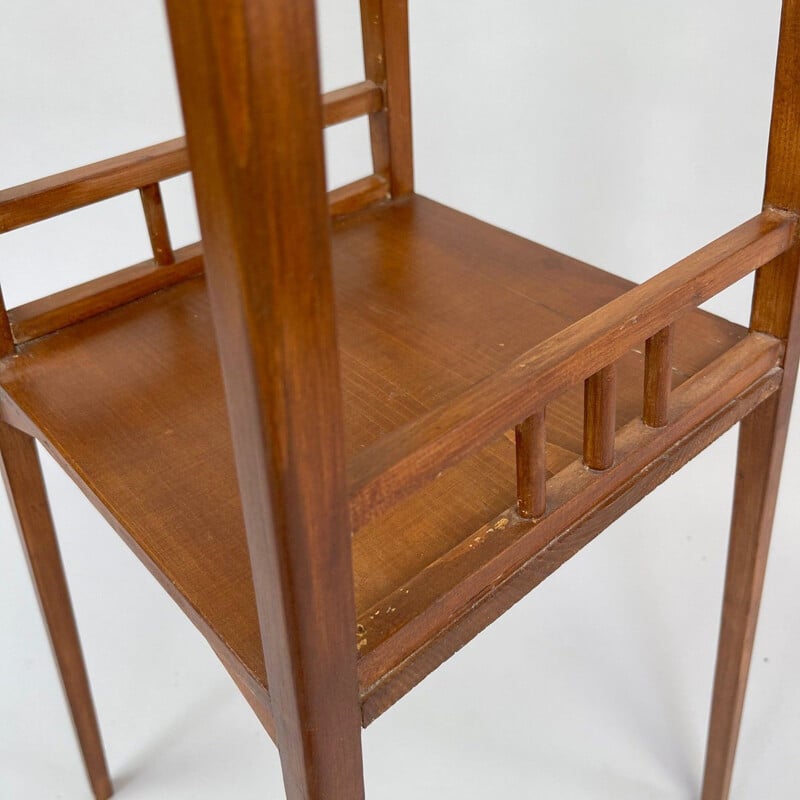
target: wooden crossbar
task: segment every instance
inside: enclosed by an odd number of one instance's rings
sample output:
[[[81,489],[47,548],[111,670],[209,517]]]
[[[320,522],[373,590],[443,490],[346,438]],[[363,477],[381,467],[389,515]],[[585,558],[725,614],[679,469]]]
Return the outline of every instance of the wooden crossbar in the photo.
[[[154,253],[154,258],[32,301],[7,312],[14,344],[22,344],[53,332],[203,273],[204,265],[202,246],[200,242],[172,251],[158,198],[150,191],[142,196],[147,198],[145,207]],[[380,176],[370,176],[329,192],[328,198],[331,215],[350,213],[388,196],[388,182]],[[0,334],[0,354],[2,343]]]
[[[777,366],[783,347],[777,339],[753,333],[674,391],[674,419],[664,428],[651,428],[635,418],[617,433],[618,457],[614,467],[600,473],[586,469],[579,458],[549,481],[551,492],[546,513],[538,519],[525,519],[510,508],[464,539],[419,574],[362,613],[359,618],[366,642],[358,665],[362,684],[367,686],[363,706],[364,724],[368,724],[419,680],[567,560],[618,517],[781,387],[784,372]]]
[[[0,191],[0,234],[76,209],[188,172],[189,164],[184,138],[178,138],[155,145]]]
[[[398,429],[361,452],[350,463],[351,516],[354,530],[378,515],[465,456],[477,450],[515,424],[542,409],[565,390],[611,364],[631,349],[746,275],[768,263],[792,247],[797,223],[795,215],[769,209],[536,346],[498,373],[482,381],[451,402]]]
[[[766,392],[773,393],[781,383],[782,372],[778,366],[783,349],[780,340],[758,333],[751,334],[674,391],[675,423],[663,428],[650,428],[637,418],[621,429],[618,438],[618,457],[613,467],[601,472],[586,469],[579,458],[549,481],[550,497],[546,513],[536,519],[527,519],[510,508],[456,545],[403,585],[362,613],[358,621],[366,630],[367,644],[362,648],[359,668],[363,684],[368,685],[433,637],[429,626],[442,619],[452,619],[472,607],[493,582],[499,583],[588,514],[593,513],[615,493],[648,472],[666,451],[687,443],[687,439],[730,407],[735,415],[738,400],[760,382],[766,382]],[[380,643],[374,646],[370,643],[392,642],[382,654]],[[380,609],[393,608],[392,614],[374,614]],[[443,595],[441,587],[451,587]],[[766,395],[759,391],[759,401]]]
[[[182,137],[0,191],[0,234],[171,178],[189,171],[190,165],[185,139]],[[384,107],[384,94],[382,89],[371,81],[365,81],[323,95],[323,117],[325,126],[330,126],[379,111]]]
[[[187,279],[203,273],[202,247],[199,243],[178,249],[174,254],[174,263],[167,266],[158,265],[152,259],[100,277],[8,310],[8,316],[15,343],[21,344],[53,332]]]

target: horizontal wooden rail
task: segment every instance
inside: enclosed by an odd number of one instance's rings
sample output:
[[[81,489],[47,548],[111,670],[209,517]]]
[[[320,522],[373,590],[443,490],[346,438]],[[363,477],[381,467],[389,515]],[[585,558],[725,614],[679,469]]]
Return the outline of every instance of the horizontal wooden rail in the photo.
[[[470,535],[412,579],[362,613],[358,621],[365,642],[358,665],[362,685],[368,687],[361,697],[364,725],[371,723],[379,714],[577,552],[605,528],[780,388],[784,371],[774,366],[781,355],[781,342],[758,336],[747,338],[674,391],[674,419],[665,428],[650,428],[636,418],[618,431],[618,461],[608,472],[587,471],[579,459],[548,481],[551,497],[546,514],[538,520],[523,519],[510,508]]]
[[[352,213],[361,209],[374,202],[388,198],[390,190],[389,182],[383,177],[376,174],[358,180],[333,190],[328,194],[329,206],[332,215],[337,216]]]
[[[197,243],[174,251],[174,264],[163,266],[149,260],[30,302],[7,311],[15,343],[20,344],[48,334],[187,279],[202,274],[204,268],[201,244]]]
[[[184,138],[172,140],[0,191],[0,234],[134,190],[187,172],[190,166]]]
[[[327,93],[323,97],[323,124],[328,127],[380,111],[384,108],[384,94],[382,89],[372,81],[367,80],[362,82]]]
[[[0,234],[152,184],[156,183],[189,171],[190,167],[185,139],[182,137],[0,191]],[[323,95],[323,117],[326,127],[380,110],[384,104],[383,90],[371,81],[366,81]]]
[[[632,420],[617,434],[618,456],[613,466],[602,472],[587,470],[579,458],[548,481],[548,505],[545,514],[535,521],[521,517],[513,506],[477,531],[465,532],[465,539],[365,612],[358,619],[364,630],[366,643],[360,652],[359,670],[362,683],[368,685],[408,658],[419,646],[435,637],[436,629],[444,626],[477,602],[492,584],[500,582],[586,516],[600,508],[663,461],[670,472],[670,460],[661,457],[672,448],[691,447],[692,436],[729,409],[734,422],[753,408],[752,404],[738,410],[749,390],[763,382],[755,397],[758,403],[778,388],[783,374],[778,365],[784,348],[780,340],[754,332],[684,383],[674,393],[674,421],[664,428],[650,428],[639,419]],[[703,446],[722,433],[718,428]],[[374,612],[391,608],[392,614]]]
[[[627,352],[708,299],[791,248],[798,218],[783,212],[768,210],[542,342],[497,373],[482,381],[451,402],[390,433],[360,453],[349,464],[351,519],[355,529],[383,512],[465,456],[477,450],[515,424],[542,409],[567,389],[619,359]]]
[[[201,241],[172,252],[166,228],[166,222],[157,211],[160,197],[152,200],[151,217],[148,221],[154,253],[154,258],[38,299],[12,309],[7,312],[14,343],[18,345],[51,333],[203,273],[204,263]],[[351,213],[388,194],[388,182],[380,176],[370,176],[327,193],[331,214]],[[167,248],[172,261],[157,258],[160,246]]]

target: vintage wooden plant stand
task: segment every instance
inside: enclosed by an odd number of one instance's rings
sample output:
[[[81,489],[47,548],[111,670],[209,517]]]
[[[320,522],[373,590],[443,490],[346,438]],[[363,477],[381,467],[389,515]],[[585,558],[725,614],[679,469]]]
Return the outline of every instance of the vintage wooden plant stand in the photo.
[[[728,794],[799,354],[797,213],[800,209],[800,0],[784,0],[764,212],[639,286],[414,194],[406,0],[361,0],[366,80],[320,98],[314,0],[167,0],[187,137],[0,192],[0,233],[123,193],[139,190],[152,244],[153,260],[0,313],[0,450],[5,478],[95,794],[102,799],[112,792],[46,497],[34,439],[59,462],[206,637],[280,750],[287,796],[293,800],[357,800],[363,796],[360,730],[650,491],[737,422],[741,424],[733,519],[703,799],[723,800]],[[368,114],[375,173],[326,195],[322,128]],[[192,168],[203,243],[172,250],[158,183]],[[696,309],[698,305],[755,270],[756,280],[750,330]]]

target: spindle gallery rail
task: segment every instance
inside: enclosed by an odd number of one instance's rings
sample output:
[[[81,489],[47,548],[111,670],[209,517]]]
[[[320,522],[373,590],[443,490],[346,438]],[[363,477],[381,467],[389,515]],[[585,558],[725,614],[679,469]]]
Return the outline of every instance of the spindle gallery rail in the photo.
[[[365,724],[375,719],[421,678],[561,565],[621,514],[781,388],[784,342],[755,328],[735,345],[673,390],[671,359],[676,321],[725,288],[796,246],[797,217],[780,210],[768,209],[711,244],[559,332],[445,406],[432,411],[360,451],[349,465],[352,528],[362,527],[455,463],[515,427],[517,482],[517,503],[494,517],[358,616],[360,681],[365,687],[362,709]],[[584,455],[546,479],[546,416],[548,404],[579,383],[584,382]],[[642,415],[615,431],[617,361],[642,342],[645,346]]]
[[[646,341],[644,424],[663,429],[669,419],[672,325],[678,318],[788,250],[794,243],[797,217],[777,209],[768,209],[722,237],[539,344],[498,373],[472,387],[455,400],[392,432],[361,452],[350,462],[351,520],[355,530],[388,509],[454,463],[482,447],[515,425],[518,451],[519,514],[524,517],[539,517],[546,509],[544,478],[544,419],[547,405],[575,384],[585,380],[584,464],[592,470],[605,471],[614,465],[615,362],[629,350]]]
[[[533,588],[591,540],[636,501],[641,499],[777,390],[782,382],[782,341],[761,333],[751,333],[725,354],[673,390],[669,425],[651,428],[636,418],[616,432],[614,463],[604,471],[589,470],[579,458],[547,481],[547,507],[543,499],[544,474],[536,469],[533,496],[539,498],[538,519],[529,519],[510,508],[493,518],[401,586],[359,615],[360,648],[359,679],[368,687],[362,708],[366,724],[375,719],[420,677],[465,644],[490,621]]]
[[[189,171],[190,165],[185,138],[176,139],[0,191],[0,233],[7,232],[132,191],[139,191],[153,255],[152,259],[10,310],[6,313],[15,344],[21,344],[199,274],[203,271],[202,249],[199,243],[173,251],[160,186],[161,182]],[[369,79],[322,95],[323,119],[326,127],[385,111],[385,90]],[[387,175],[374,174],[333,190],[328,194],[331,215],[350,213],[389,196],[390,184]]]

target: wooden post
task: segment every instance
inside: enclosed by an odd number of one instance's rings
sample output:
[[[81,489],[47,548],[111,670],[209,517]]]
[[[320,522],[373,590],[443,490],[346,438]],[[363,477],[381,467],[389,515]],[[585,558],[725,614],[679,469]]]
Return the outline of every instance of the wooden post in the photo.
[[[799,246],[792,249],[757,272],[751,321],[752,330],[770,333],[786,342],[782,388],[741,422],[733,513],[704,780],[702,800],[728,800],[760,601],[800,353],[798,274]],[[784,0],[766,181],[765,206],[800,211],[800,160],[796,157],[800,146],[800,0]]]
[[[613,465],[615,456],[616,374],[616,365],[612,364],[599,371],[586,380],[584,395],[584,464],[593,470],[605,470]]]
[[[342,409],[331,275],[330,228],[326,199],[315,7],[313,0],[168,0],[167,5],[205,250],[208,287],[221,358],[276,732],[288,800],[358,799],[363,797],[359,692],[356,670],[356,630],[350,527],[345,480]]]
[[[526,419],[515,428],[516,449],[518,513],[524,518],[538,518],[546,512],[546,429],[545,410]]]
[[[370,114],[370,128],[375,172],[389,180],[392,195],[396,197],[413,192],[414,184],[409,59],[408,0],[361,0],[362,28],[366,78],[385,88],[387,110]]]
[[[643,411],[643,422],[650,427],[663,427],[667,424],[669,415],[669,401],[672,385],[672,359],[674,334],[674,326],[670,325],[646,341],[645,354],[644,402]]]
[[[161,266],[175,263],[175,258],[170,237],[159,183],[151,183],[140,188],[140,195],[155,263]]]
[[[0,358],[14,353],[15,345],[8,315],[1,289],[0,290]]]
[[[97,800],[105,800],[111,796],[112,789],[78,634],[35,443],[28,435],[0,421],[0,466],[47,631],[92,789]]]

